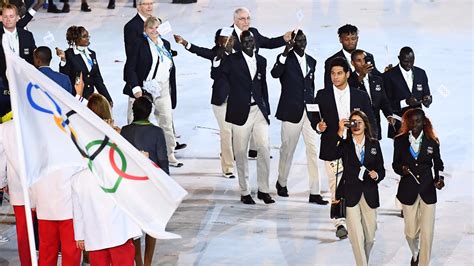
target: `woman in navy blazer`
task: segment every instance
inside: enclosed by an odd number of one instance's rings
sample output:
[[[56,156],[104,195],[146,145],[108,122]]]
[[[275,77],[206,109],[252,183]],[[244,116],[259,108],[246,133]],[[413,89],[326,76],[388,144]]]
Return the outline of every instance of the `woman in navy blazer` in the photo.
[[[84,84],[83,98],[87,98],[93,94],[95,89],[108,100],[111,106],[113,106],[113,101],[106,87],[102,78],[97,60],[96,53],[88,48],[90,41],[89,42],[90,37],[88,32],[83,26],[72,26],[67,29],[66,38],[70,47],[65,52],[57,48],[57,53],[61,60],[59,69],[61,73],[66,74],[70,79],[72,84],[75,84],[76,79],[81,72]]]
[[[437,201],[436,190],[444,187],[444,178],[438,173],[444,170],[444,166],[440,154],[440,146],[439,141],[434,132],[431,122],[425,115],[424,111],[420,108],[415,109],[411,109],[404,113],[402,120],[402,126],[399,133],[394,140],[394,154],[392,166],[395,172],[401,176],[397,194],[397,198],[401,202],[404,216],[405,230],[406,238],[412,253],[411,265],[429,265],[433,237],[435,214],[435,205]]]
[[[332,140],[333,151],[334,151],[332,160],[342,158],[342,163],[343,171],[341,180],[336,191],[336,199],[345,198],[346,202],[346,221],[349,237],[357,265],[367,265],[369,260],[369,255],[375,239],[375,232],[377,227],[376,220],[376,209],[380,206],[379,202],[378,183],[384,178],[385,174],[384,164],[382,152],[378,141],[374,136],[368,117],[364,112],[356,110],[352,112],[349,119],[340,119],[338,134]],[[348,129],[346,125],[350,122],[348,121],[353,121],[354,126]],[[347,137],[343,140],[343,134],[347,128]]]

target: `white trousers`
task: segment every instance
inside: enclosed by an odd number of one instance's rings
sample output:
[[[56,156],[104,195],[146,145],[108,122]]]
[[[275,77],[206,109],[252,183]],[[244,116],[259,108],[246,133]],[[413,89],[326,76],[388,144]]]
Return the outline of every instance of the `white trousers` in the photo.
[[[432,247],[434,228],[436,204],[426,204],[419,195],[413,205],[406,205],[402,204],[402,209],[404,214],[405,232],[405,236],[411,251],[415,259],[420,252],[419,261],[419,265],[422,266],[429,265],[430,261]]]
[[[332,170],[331,166],[330,165],[330,161],[324,161],[325,165],[326,173],[328,177],[329,188],[331,196],[331,201],[335,201],[336,191],[336,176]],[[345,218],[339,218],[337,219],[333,219],[333,222],[336,228],[340,225],[345,225]],[[342,176],[340,173],[338,177],[339,181]]]
[[[172,108],[170,95],[155,98],[153,103],[154,107],[154,114],[158,123],[158,125],[164,132],[165,140],[167,148],[167,153],[169,162],[177,162],[174,153],[176,142],[173,127]],[[133,112],[132,108],[135,98],[129,98],[127,117],[129,124],[133,119]]]
[[[376,217],[376,209],[372,209],[367,203],[362,193],[360,201],[353,207],[346,207],[346,220],[349,239],[351,244],[357,266],[364,266],[368,265],[369,255],[375,240],[375,233],[377,228]]]
[[[242,196],[249,195],[251,191],[249,183],[248,164],[248,160],[247,156],[250,137],[252,135],[255,141],[256,149],[258,153],[257,160],[257,177],[258,189],[260,192],[267,193],[269,192],[269,176],[270,156],[268,136],[268,123],[256,104],[250,108],[249,114],[245,124],[241,126],[236,125],[232,125],[233,139],[233,148],[235,156],[238,176],[241,193]]]
[[[233,173],[233,168],[234,156],[232,146],[232,124],[225,121],[227,103],[223,103],[223,104],[219,106],[215,105],[212,105],[213,111],[219,127],[220,131],[220,137],[221,159],[221,168],[223,173]]]
[[[278,181],[280,185],[284,187],[287,186],[287,182],[295,150],[301,134],[303,137],[306,148],[306,154],[309,182],[310,194],[317,195],[321,194],[320,185],[320,178],[318,170],[318,163],[316,143],[316,131],[311,127],[311,123],[307,116],[306,111],[304,111],[302,118],[299,123],[295,123],[283,121],[281,127],[281,143],[279,165],[279,170]]]

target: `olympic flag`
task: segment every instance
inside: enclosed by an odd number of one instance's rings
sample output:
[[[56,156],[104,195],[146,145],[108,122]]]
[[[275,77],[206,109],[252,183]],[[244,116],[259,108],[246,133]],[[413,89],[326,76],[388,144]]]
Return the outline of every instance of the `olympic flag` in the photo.
[[[24,165],[24,175],[27,179],[25,183],[30,186],[39,178],[58,168],[80,166],[89,168],[97,179],[102,189],[112,197],[120,208],[148,234],[156,238],[165,239],[177,238],[180,236],[165,231],[166,224],[186,194],[186,191],[162,170],[153,165],[151,161],[136,149],[110,126],[53,81],[41,73],[33,66],[14,54],[8,49],[4,49],[10,90],[14,120],[20,151],[24,155],[20,160]]]

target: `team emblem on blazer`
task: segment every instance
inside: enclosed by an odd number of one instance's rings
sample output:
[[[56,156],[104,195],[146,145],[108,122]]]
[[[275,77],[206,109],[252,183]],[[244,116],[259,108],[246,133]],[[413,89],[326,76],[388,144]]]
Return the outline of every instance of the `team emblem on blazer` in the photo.
[[[376,91],[381,91],[381,87],[380,84],[377,84],[375,88]]]
[[[261,80],[261,73],[257,73],[257,79],[260,80]]]
[[[427,153],[429,154],[433,154],[433,147],[429,146],[427,149]]]
[[[360,108],[354,108],[353,112],[354,111],[360,111]]]
[[[423,87],[422,89],[422,84],[417,84],[417,89],[418,91],[422,91]]]
[[[377,153],[377,152],[376,148],[371,148],[371,153],[372,155],[376,155]]]
[[[30,53],[30,49],[28,48],[24,48],[24,53],[25,55],[29,55]]]

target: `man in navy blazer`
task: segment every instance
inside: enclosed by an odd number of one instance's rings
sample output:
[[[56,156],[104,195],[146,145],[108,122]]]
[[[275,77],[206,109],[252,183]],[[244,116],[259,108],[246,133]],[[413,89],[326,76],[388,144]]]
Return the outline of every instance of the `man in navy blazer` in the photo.
[[[232,124],[234,153],[238,172],[239,184],[241,192],[241,201],[245,204],[255,204],[250,194],[250,188],[248,178],[248,160],[247,155],[250,137],[251,134],[254,139],[257,150],[262,156],[258,156],[257,161],[257,166],[258,198],[262,200],[267,204],[274,203],[274,201],[269,194],[269,171],[270,161],[268,137],[268,132],[270,108],[268,100],[268,90],[266,80],[266,59],[255,53],[255,43],[254,38],[250,31],[243,31],[241,36],[242,44],[242,51],[229,55],[225,61],[221,64],[219,55],[213,63],[211,74],[214,80],[223,77],[227,80],[230,87],[226,113],[226,121]]]
[[[33,64],[33,52],[36,47],[34,38],[32,33],[26,30],[21,27],[17,27],[18,13],[16,6],[9,4],[3,6],[2,15],[2,21],[3,27],[0,27],[0,41],[4,37],[8,38],[9,48],[16,54],[31,64]],[[8,82],[6,75],[6,65],[5,56],[2,43],[0,42],[0,117],[11,111],[10,94]]]
[[[335,195],[336,191],[336,173],[339,178],[341,168],[337,168],[338,162],[332,162],[333,146],[331,140],[337,138],[337,134],[339,127],[339,121],[342,119],[348,119],[352,111],[357,110],[364,112],[367,116],[373,128],[376,123],[369,97],[366,93],[355,88],[351,88],[348,83],[348,79],[350,75],[350,70],[349,65],[346,59],[341,57],[337,57],[331,61],[331,78],[333,85],[318,91],[316,97],[315,102],[319,107],[319,116],[314,117],[317,124],[316,130],[321,133],[321,141],[319,158],[325,162],[326,172],[327,172],[332,203],[336,201]],[[337,229],[336,236],[342,239],[347,238],[347,231],[344,226],[345,222],[344,218],[337,218],[334,222]],[[336,165],[335,170],[332,165]]]
[[[290,171],[294,153],[301,134],[305,141],[310,190],[309,202],[324,205],[329,203],[321,198],[320,179],[318,168],[318,162],[316,144],[316,133],[313,129],[311,123],[313,119],[314,112],[307,107],[313,105],[314,99],[314,85],[316,60],[305,52],[307,43],[306,36],[300,29],[296,34],[292,33],[292,39],[287,44],[283,53],[279,55],[271,73],[274,78],[279,78],[281,85],[281,93],[276,115],[277,118],[282,121],[281,132],[281,142],[278,179],[276,183],[277,195],[288,198],[287,181]]]
[[[124,39],[126,56],[128,57],[132,52],[133,47],[137,41],[143,35],[144,29],[144,21],[153,14],[153,10],[154,0],[137,0],[137,13],[124,27]]]
[[[69,77],[64,74],[55,71],[50,68],[50,64],[52,57],[52,53],[50,48],[45,46],[40,46],[34,50],[33,57],[34,61],[34,65],[38,68],[38,70],[54,81],[63,88],[70,93],[73,94],[72,86]]]
[[[432,102],[432,98],[429,87],[426,72],[421,68],[414,66],[415,55],[411,47],[402,47],[398,56],[399,60],[399,64],[385,72],[383,76],[384,83],[388,99],[391,104],[392,112],[400,117],[401,117],[405,111],[415,108],[421,108],[422,106],[429,107]],[[394,138],[401,126],[401,122],[398,120],[394,127],[389,126],[388,133],[388,138]]]
[[[357,49],[351,53],[351,63],[355,69],[351,74],[348,81],[351,88],[352,87],[357,88],[367,93],[371,102],[371,103],[376,121],[377,137],[379,141],[382,137],[381,136],[380,113],[381,109],[391,126],[395,124],[395,120],[392,115],[393,113],[389,102],[386,95],[382,78],[372,74],[373,66],[365,61],[367,54],[362,50]]]
[[[333,86],[332,85],[330,73],[330,68],[331,62],[334,58],[339,57],[345,58],[350,65],[351,59],[350,55],[357,47],[359,37],[358,34],[358,29],[355,25],[347,24],[338,29],[339,40],[342,45],[342,49],[330,57],[325,61],[324,86],[327,87]],[[373,68],[372,74],[374,75],[381,76],[381,73],[376,69],[374,57],[371,53],[366,52],[367,56],[372,64]],[[351,68],[351,71],[354,71],[354,68],[350,66]]]

